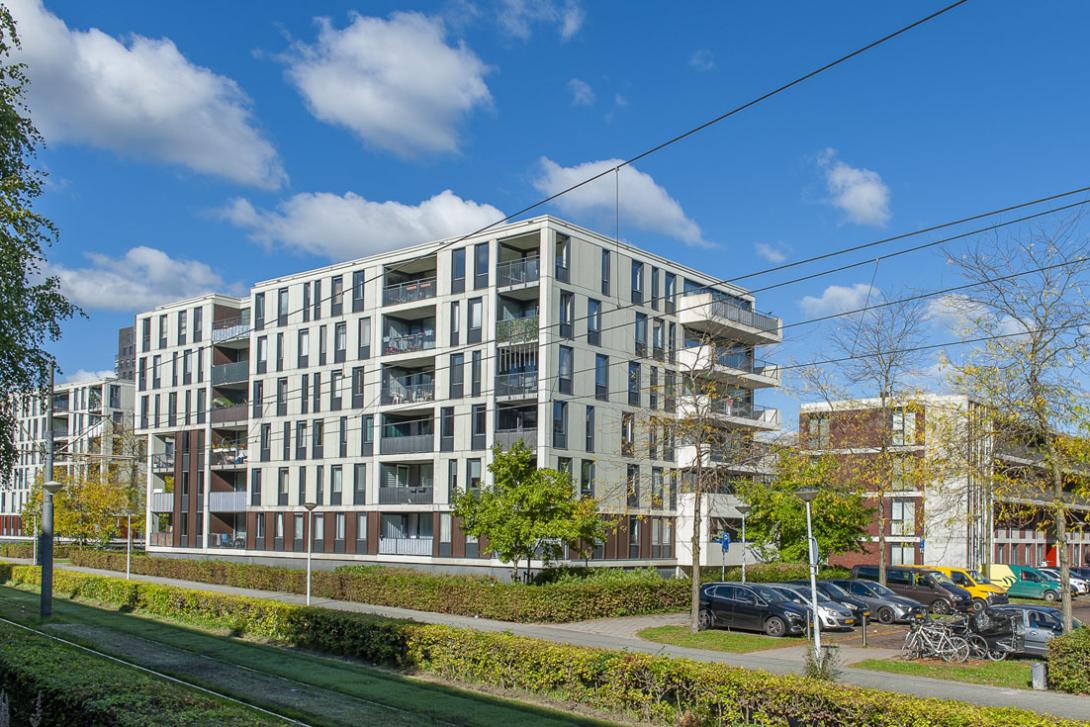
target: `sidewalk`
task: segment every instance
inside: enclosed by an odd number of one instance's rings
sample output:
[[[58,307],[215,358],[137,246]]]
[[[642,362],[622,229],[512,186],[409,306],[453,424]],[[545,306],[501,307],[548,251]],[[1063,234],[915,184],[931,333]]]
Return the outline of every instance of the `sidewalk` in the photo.
[[[578,622],[571,624],[524,624],[319,598],[311,600],[314,606],[350,612],[356,612],[494,632],[503,632],[572,645],[670,656],[785,674],[802,673],[801,652],[792,647],[745,654],[733,654],[652,643],[630,635],[643,628],[677,622],[678,615],[653,616]],[[918,696],[946,699],[986,706],[1013,707],[1066,718],[1090,720],[1090,698],[1060,693],[993,687],[941,680],[844,668],[839,681],[845,684]],[[133,574],[136,580],[234,595],[254,597],[302,605],[306,598],[298,594],[261,591]],[[118,572],[62,565],[62,569],[118,578]],[[874,658],[882,658],[875,648],[867,653]]]

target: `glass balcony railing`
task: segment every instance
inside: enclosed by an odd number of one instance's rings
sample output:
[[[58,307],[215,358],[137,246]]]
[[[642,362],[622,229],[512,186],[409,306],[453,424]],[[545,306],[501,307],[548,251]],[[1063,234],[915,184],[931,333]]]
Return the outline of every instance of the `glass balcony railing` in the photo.
[[[211,452],[211,466],[225,468],[240,468],[245,466],[248,460],[248,448],[245,445],[241,446],[232,446],[214,447]]]
[[[245,382],[248,378],[249,372],[249,362],[245,360],[237,362],[211,366],[211,381],[214,386],[226,384]]]
[[[380,440],[380,454],[399,454],[426,453],[434,451],[434,433],[399,436],[393,435],[383,435]]]
[[[739,306],[723,301],[713,301],[708,308],[710,315],[737,323],[769,333],[778,333],[780,329],[780,318],[754,311],[745,309]]]
[[[213,323],[212,332],[212,341],[218,343],[241,337],[247,336],[250,330],[250,318],[249,311],[245,311],[241,316],[221,320]]]
[[[248,403],[244,403],[219,407],[214,406],[211,410],[210,418],[212,423],[222,423],[244,421],[248,419]]]
[[[383,292],[383,302],[387,305],[391,305],[435,298],[437,286],[435,276],[386,286]]]
[[[498,342],[505,343],[519,343],[535,341],[538,339],[539,325],[539,319],[536,315],[527,317],[501,320],[496,322],[496,337]]]
[[[400,335],[389,335],[384,337],[383,341],[384,353],[388,355],[434,349],[436,344],[434,330],[417,333]]]
[[[534,282],[539,279],[539,257],[534,257],[527,258],[498,263],[496,269],[497,285],[501,287]]]
[[[523,396],[536,394],[538,387],[538,371],[533,371],[525,372],[497,374],[495,381],[494,396]]]
[[[429,536],[417,538],[400,538],[380,537],[379,542],[379,554],[388,555],[403,555],[430,556],[433,552],[433,538]]]
[[[379,504],[432,504],[434,499],[434,489],[430,486],[384,486],[379,488]]]
[[[384,386],[382,396],[382,404],[400,404],[435,401],[434,381],[406,385],[396,381],[390,381]]]

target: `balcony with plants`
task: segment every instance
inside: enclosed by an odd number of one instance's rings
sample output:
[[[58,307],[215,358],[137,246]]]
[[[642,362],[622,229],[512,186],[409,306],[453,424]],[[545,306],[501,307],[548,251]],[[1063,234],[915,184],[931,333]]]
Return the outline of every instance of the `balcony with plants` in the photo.
[[[496,331],[496,340],[500,345],[536,344],[539,333],[539,309],[536,289],[530,298],[521,298],[512,293],[498,296]]]
[[[383,346],[383,355],[394,355],[416,353],[433,350],[436,346],[434,306],[414,313],[406,312],[396,315],[384,315]]]

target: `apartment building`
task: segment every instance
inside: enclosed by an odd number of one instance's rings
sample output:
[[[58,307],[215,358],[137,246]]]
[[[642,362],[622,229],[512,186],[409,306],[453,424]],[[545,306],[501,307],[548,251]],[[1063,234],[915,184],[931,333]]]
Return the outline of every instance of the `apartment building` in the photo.
[[[877,563],[878,507],[884,508],[888,563],[895,564],[927,564],[976,568],[988,563],[1038,565],[1047,560],[1055,562],[1055,548],[1039,496],[1017,495],[1012,487],[993,487],[993,477],[1001,471],[1014,478],[1022,467],[1039,467],[1040,457],[1022,447],[1013,447],[991,429],[985,405],[967,396],[929,393],[908,397],[884,409],[878,398],[803,404],[799,419],[800,447],[815,454],[831,454],[846,462],[877,457],[882,447],[894,458],[881,504],[870,498],[876,510],[864,552],[833,557],[833,564]],[[1090,533],[1085,530],[1090,504],[1072,499],[1071,563],[1090,563]],[[912,464],[911,458],[929,458],[942,463],[932,468]],[[935,478],[921,482],[917,473]]]
[[[593,562],[671,568],[679,563],[675,544],[686,449],[673,440],[670,422],[684,402],[678,371],[692,365],[736,384],[722,405],[722,426],[756,432],[777,427],[776,413],[754,405],[754,389],[778,384],[775,368],[758,362],[754,350],[780,340],[780,319],[755,312],[753,296],[695,271],[550,216],[495,228],[472,239],[435,242],[257,283],[246,300],[217,295],[171,304],[137,316],[137,428],[148,437],[148,549],[174,553],[303,558],[310,527],[304,504],[315,503],[313,544],[320,559],[416,564],[465,570],[505,569],[451,514],[452,495],[487,483],[493,446],[525,441],[540,464],[569,472],[580,494],[596,497],[617,528],[593,551]]]
[[[51,419],[46,396],[38,393],[17,395],[18,427],[16,442],[19,452],[18,463],[12,472],[7,473],[0,485],[0,537],[26,537],[19,515],[29,496],[31,488],[44,469],[50,430],[53,438],[54,456],[54,477],[78,477],[97,467],[103,474],[117,462],[113,457],[119,453],[121,436],[132,432],[132,416],[134,400],[134,383],[114,377],[108,377],[99,380],[58,385],[54,387]]]
[[[135,375],[135,330],[132,325],[118,329],[118,345],[115,360],[115,374],[118,378],[133,382]]]

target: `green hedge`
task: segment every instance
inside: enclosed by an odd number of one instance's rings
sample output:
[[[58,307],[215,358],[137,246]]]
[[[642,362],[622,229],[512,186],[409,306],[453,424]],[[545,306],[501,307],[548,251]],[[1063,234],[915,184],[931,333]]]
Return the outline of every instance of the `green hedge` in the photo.
[[[770,583],[809,579],[809,566],[805,563],[790,563],[772,562],[747,565],[746,571],[747,581],[757,583]],[[824,567],[819,570],[819,579],[842,579],[850,577],[850,571],[844,568]],[[712,582],[720,580],[721,573],[719,568],[706,568],[702,568],[701,577],[702,582]],[[741,569],[739,565],[726,568],[725,578],[729,581],[739,581],[741,577]]]
[[[635,720],[693,726],[747,723],[758,725],[866,725],[876,727],[940,725],[1053,727],[1070,723],[1016,709],[978,707],[956,702],[920,698],[714,664],[624,652],[570,646],[511,635],[411,622],[57,570],[54,585],[57,594],[198,625],[228,627],[236,634],[432,675],[440,679],[513,690],[576,702]],[[0,581],[20,585],[37,585],[39,569],[27,566],[0,566]]]
[[[518,622],[544,622],[553,623],[683,610],[688,607],[689,589],[688,580],[664,579],[652,571],[617,577],[572,578],[544,585],[502,583],[488,577],[457,575],[438,575],[422,571],[378,566],[345,566],[332,571],[314,571],[313,592],[316,596],[371,604]],[[305,592],[305,573],[302,569],[221,561],[141,556],[132,558],[133,573],[268,591],[300,593]],[[88,550],[72,553],[71,564],[90,568],[125,571],[125,554]]]
[[[1047,669],[1049,686],[1053,689],[1078,694],[1090,694],[1090,627],[1082,627],[1062,636],[1052,639],[1048,644]]]
[[[33,715],[38,714],[42,725],[235,725],[239,726],[268,724],[268,720],[241,708],[184,688],[7,624],[0,623],[0,687],[10,699],[9,716],[12,724],[31,724]]]
[[[9,558],[30,559],[34,557],[34,545],[30,542],[8,542],[4,543],[0,543],[0,557]],[[70,554],[78,549],[78,546],[66,544],[54,543],[54,556],[57,558],[68,558]]]

